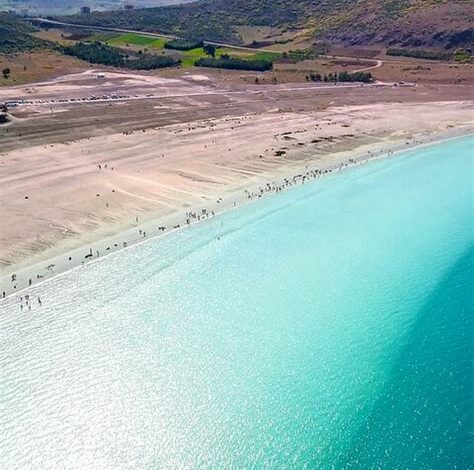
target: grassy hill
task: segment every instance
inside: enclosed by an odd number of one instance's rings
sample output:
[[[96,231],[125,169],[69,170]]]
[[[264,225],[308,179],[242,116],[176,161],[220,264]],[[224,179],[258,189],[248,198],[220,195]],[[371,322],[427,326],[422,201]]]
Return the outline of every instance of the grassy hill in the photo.
[[[0,13],[0,54],[10,54],[37,49],[48,45],[46,42],[34,37],[29,34],[35,30],[26,23],[18,21],[15,16],[5,13]]]
[[[469,0],[293,0],[289,2],[285,0],[201,0],[192,3],[131,11],[103,12],[91,14],[90,18],[78,15],[61,18],[66,21],[94,25],[125,28],[175,34],[181,36],[218,41],[225,41],[238,44],[245,42],[240,32],[242,27],[273,28],[284,34],[288,33],[316,41],[329,41],[340,44],[361,45],[378,44],[388,46],[449,48],[471,45],[474,38],[473,30],[469,19],[474,15],[474,4]]]
[[[97,11],[114,10],[120,10],[125,2],[122,0],[0,0],[0,10],[6,11],[12,9],[17,11],[28,10],[29,15],[46,15],[50,14],[65,15],[76,14],[81,6],[88,6]],[[133,0],[132,3],[139,7],[152,7],[180,3],[187,0]]]

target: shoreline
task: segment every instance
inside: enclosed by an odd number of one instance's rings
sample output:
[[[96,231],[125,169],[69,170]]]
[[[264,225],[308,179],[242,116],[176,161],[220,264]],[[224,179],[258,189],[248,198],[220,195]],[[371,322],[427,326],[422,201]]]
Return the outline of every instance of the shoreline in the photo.
[[[0,302],[26,290],[30,287],[36,287],[51,279],[105,258],[109,255],[117,253],[155,238],[164,236],[187,227],[261,199],[319,179],[337,172],[346,170],[371,162],[396,156],[401,153],[455,139],[472,135],[474,129],[470,126],[455,126],[445,130],[432,132],[421,137],[401,138],[397,142],[384,141],[373,144],[359,146],[351,150],[332,153],[330,161],[326,163],[306,161],[278,168],[273,175],[262,174],[255,183],[215,195],[216,202],[191,207],[140,223],[137,218],[137,226],[109,236],[102,237],[79,247],[39,261],[28,263],[28,261],[12,265],[6,273],[0,276]],[[287,174],[290,169],[294,174]]]

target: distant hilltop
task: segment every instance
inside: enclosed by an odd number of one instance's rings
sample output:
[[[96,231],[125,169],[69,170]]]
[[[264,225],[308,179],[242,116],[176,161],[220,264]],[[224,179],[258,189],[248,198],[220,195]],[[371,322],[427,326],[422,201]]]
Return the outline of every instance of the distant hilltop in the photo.
[[[92,11],[119,10],[129,7],[136,8],[155,7],[164,5],[177,4],[187,0],[132,0],[128,1],[124,0],[20,0],[0,0],[0,11],[13,11],[18,14],[27,16],[48,15],[70,15],[79,13],[81,8],[88,8]]]
[[[64,21],[98,26],[115,27],[174,34],[189,37],[240,44],[251,43],[306,41],[323,41],[344,45],[371,45],[454,49],[473,45],[474,35],[471,20],[474,16],[474,3],[463,0],[243,0],[200,0],[196,2],[162,7],[124,11],[93,12],[86,18],[80,15],[61,17]]]

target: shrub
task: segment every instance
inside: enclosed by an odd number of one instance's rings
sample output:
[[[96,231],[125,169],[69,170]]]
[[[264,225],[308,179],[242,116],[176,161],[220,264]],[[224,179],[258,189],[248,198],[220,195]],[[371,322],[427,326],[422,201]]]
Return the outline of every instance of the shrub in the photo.
[[[322,77],[321,74],[313,72],[311,72],[307,77],[307,81],[319,82],[322,81]]]
[[[297,61],[310,60],[316,58],[317,54],[316,53],[313,49],[309,48],[305,49],[290,50],[287,54],[287,58]]]
[[[459,49],[455,51],[454,55],[454,59],[456,62],[467,63],[471,63],[472,59],[471,52],[469,49]]]

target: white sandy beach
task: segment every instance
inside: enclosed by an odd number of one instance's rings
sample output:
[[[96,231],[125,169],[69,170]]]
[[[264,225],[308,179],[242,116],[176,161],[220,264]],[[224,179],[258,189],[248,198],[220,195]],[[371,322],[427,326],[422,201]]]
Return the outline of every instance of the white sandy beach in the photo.
[[[267,183],[278,185],[285,179],[313,170],[337,169],[350,159],[365,160],[433,140],[472,132],[472,102],[438,102],[418,104],[382,104],[336,107],[321,111],[299,113],[278,111],[212,119],[125,133],[116,133],[58,144],[27,146],[0,155],[0,198],[2,202],[2,226],[0,234],[0,293],[10,294],[59,273],[123,248],[131,244],[156,235],[186,224],[186,212],[222,212],[249,200],[245,190],[255,193]]]

